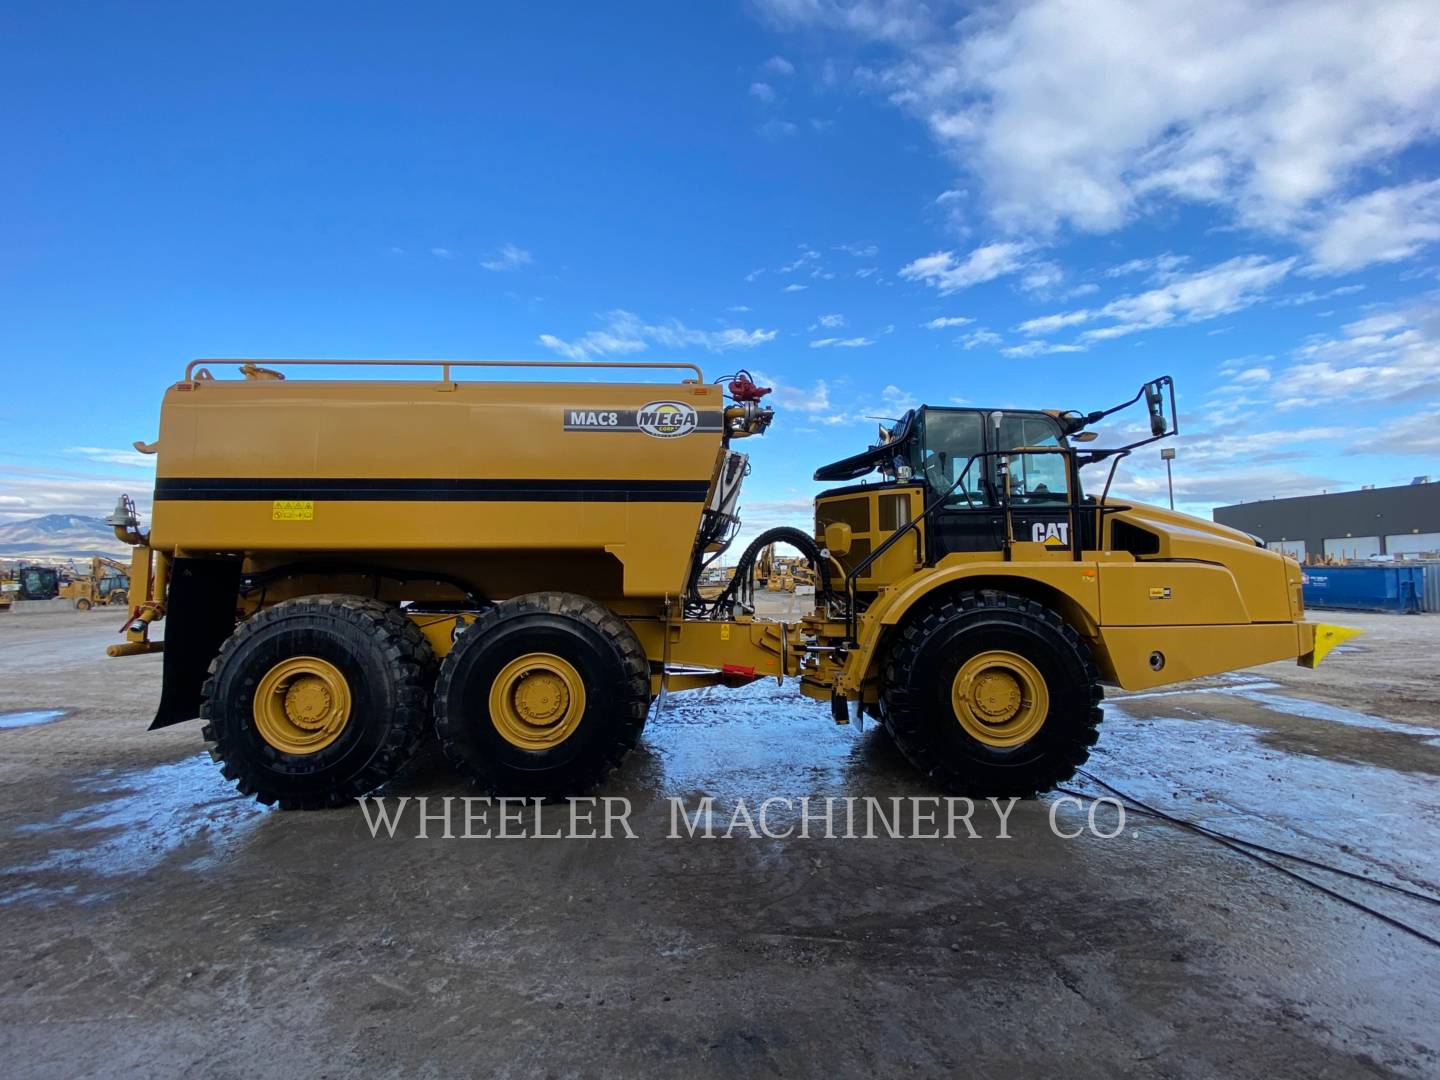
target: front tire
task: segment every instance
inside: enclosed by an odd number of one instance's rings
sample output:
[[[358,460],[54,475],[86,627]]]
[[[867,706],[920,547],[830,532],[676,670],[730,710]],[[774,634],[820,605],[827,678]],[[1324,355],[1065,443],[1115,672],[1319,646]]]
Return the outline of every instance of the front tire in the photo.
[[[650,703],[649,661],[629,625],[601,604],[574,594],[545,592],[516,597],[495,607],[469,627],[443,662],[435,693],[435,727],[448,760],[475,786],[492,795],[556,798],[580,794],[606,779],[639,738]]]
[[[413,622],[393,606],[351,595],[317,595],[286,600],[249,618],[229,637],[210,666],[200,711],[206,737],[225,777],[262,803],[286,809],[319,809],[340,806],[384,784],[408,761],[423,740],[427,727],[435,662],[430,646]]]
[[[1103,693],[1090,652],[1077,633],[1053,611],[1036,602],[1009,593],[967,593],[921,610],[905,624],[887,652],[883,704],[885,725],[908,760],[947,794],[985,797],[1029,797],[1071,778],[1098,738]]]

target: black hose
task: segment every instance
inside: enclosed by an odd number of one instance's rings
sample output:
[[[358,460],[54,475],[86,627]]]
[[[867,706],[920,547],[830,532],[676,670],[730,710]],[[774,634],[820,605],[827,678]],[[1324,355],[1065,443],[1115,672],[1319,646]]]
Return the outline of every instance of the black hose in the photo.
[[[754,539],[744,550],[737,561],[732,581],[709,608],[714,614],[728,618],[734,616],[736,605],[753,610],[753,566],[765,548],[777,543],[787,545],[797,550],[816,571],[819,582],[819,594],[832,601],[836,594],[831,582],[828,558],[816,540],[809,534],[799,528],[784,526],[767,530]]]
[[[1432,945],[1440,948],[1440,939],[1417,928],[1265,857],[1262,852],[1382,888],[1433,904],[1440,903],[1435,897],[1291,853],[1232,836],[1166,812],[1143,802],[1083,769],[1077,769],[1078,774],[1114,796],[1130,808],[1203,836],[1243,856],[1268,867],[1310,888]],[[1092,795],[1057,787],[1060,792],[1078,797],[1094,799]]]

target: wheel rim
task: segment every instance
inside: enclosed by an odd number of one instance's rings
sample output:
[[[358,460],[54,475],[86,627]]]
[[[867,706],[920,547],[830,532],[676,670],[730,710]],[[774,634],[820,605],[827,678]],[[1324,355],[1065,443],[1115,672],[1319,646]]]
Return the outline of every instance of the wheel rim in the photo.
[[[536,751],[551,749],[561,744],[575,732],[585,711],[586,699],[583,681],[575,668],[561,657],[547,653],[529,653],[510,661],[496,676],[489,693],[489,711],[493,725],[506,741],[522,749]]]
[[[301,755],[316,753],[335,742],[347,724],[351,713],[351,693],[345,676],[332,663],[316,657],[301,656],[288,659],[273,666],[261,680],[255,691],[253,706],[256,728],[265,743],[284,754]]]
[[[991,649],[976,655],[962,665],[952,683],[951,700],[956,718],[966,733],[987,746],[1005,748],[1021,745],[1033,737],[1043,726],[1049,708],[1048,691],[1043,675],[1029,660],[1015,653]]]

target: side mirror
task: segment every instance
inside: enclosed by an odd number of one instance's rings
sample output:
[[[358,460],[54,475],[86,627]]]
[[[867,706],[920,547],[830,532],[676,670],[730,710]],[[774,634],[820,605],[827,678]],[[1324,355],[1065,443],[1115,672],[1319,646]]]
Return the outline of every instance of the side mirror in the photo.
[[[1086,443],[1095,441],[1098,437],[1098,433],[1091,431],[1082,431],[1072,434],[1068,437],[1070,441]]]
[[[831,554],[837,557],[843,557],[850,552],[852,545],[852,530],[849,524],[842,522],[832,522],[826,525],[824,532],[825,546]]]
[[[1165,383],[1169,380],[1157,380],[1145,384],[1144,394],[1149,415],[1152,436],[1158,438],[1170,433],[1170,419],[1166,412]]]

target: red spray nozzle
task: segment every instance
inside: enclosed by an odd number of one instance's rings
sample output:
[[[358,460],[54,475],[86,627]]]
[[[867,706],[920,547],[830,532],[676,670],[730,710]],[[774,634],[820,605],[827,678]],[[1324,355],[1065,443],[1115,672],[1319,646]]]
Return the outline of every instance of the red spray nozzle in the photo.
[[[772,392],[771,388],[758,386],[744,373],[735,376],[729,384],[728,389],[730,396],[737,402],[742,403],[759,402],[762,397]]]

